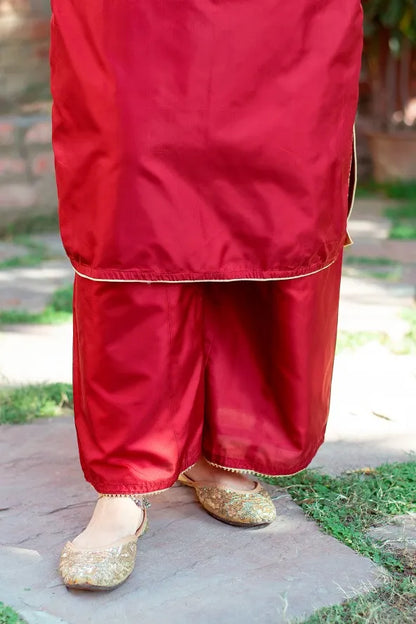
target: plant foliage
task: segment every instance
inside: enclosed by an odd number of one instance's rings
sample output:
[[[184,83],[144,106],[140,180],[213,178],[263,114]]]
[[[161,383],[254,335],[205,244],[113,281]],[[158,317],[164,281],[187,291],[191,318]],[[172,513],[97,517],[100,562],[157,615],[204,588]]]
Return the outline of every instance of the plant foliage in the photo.
[[[416,4],[415,0],[363,0],[364,18],[364,33],[367,38],[372,37],[381,29],[390,31],[392,39],[391,49],[400,52],[402,40],[407,39],[416,47]],[[394,48],[393,42],[399,45]]]

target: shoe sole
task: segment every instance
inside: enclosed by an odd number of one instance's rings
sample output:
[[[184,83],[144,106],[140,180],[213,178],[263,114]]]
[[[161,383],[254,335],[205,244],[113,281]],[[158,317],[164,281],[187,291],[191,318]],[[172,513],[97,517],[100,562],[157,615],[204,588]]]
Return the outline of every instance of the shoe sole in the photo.
[[[67,588],[72,590],[95,591],[110,591],[117,588],[118,587],[124,583],[126,579],[116,585],[108,587],[99,586],[91,585],[72,585],[66,584]]]
[[[247,528],[262,528],[267,526],[271,524],[274,520],[270,522],[258,523],[242,523],[230,521],[216,515],[207,509],[202,505],[201,506],[204,510],[204,511],[214,518],[226,524],[238,527]]]

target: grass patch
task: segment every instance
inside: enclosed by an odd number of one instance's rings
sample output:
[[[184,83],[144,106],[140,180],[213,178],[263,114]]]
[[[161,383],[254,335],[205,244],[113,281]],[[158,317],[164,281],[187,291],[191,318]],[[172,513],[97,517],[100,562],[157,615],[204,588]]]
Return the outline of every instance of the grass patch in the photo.
[[[359,181],[357,185],[356,194],[356,198],[367,198],[381,195],[388,198],[403,200],[411,200],[416,199],[416,180],[404,181],[399,180],[390,182],[378,183],[371,179],[366,181]]]
[[[394,580],[379,589],[357,597],[341,604],[321,609],[305,620],[301,624],[414,624],[416,607],[416,579],[406,578],[402,580]]]
[[[359,179],[357,183],[355,196],[358,198],[368,198],[373,197],[379,195],[381,191],[380,184],[376,182],[372,179],[363,180]]]
[[[362,272],[365,277],[381,280],[392,282],[396,282],[400,280],[402,272],[400,266],[394,271],[381,271],[383,270],[375,271],[376,270],[370,271],[367,270]]]
[[[50,306],[55,310],[53,311],[59,312],[72,313],[73,284],[71,284],[55,291],[52,297]]]
[[[394,199],[412,200],[416,200],[416,180],[404,181],[397,181],[381,183],[374,183],[378,188],[386,197]]]
[[[0,311],[0,324],[16,324],[20,323],[35,324],[55,324],[69,321],[72,317],[72,301],[73,285],[71,284],[55,291],[48,306],[42,312],[36,313],[31,313],[24,310],[19,310],[13,309]]]
[[[408,355],[416,352],[416,321],[409,316],[405,319],[409,321],[409,329],[403,337],[399,340],[394,341],[389,335],[383,332],[358,331],[358,332],[339,331],[337,336],[336,349],[336,355],[347,350],[353,351],[370,343],[376,343],[386,347],[393,353],[397,355]]]
[[[385,624],[396,624],[413,623],[416,606],[416,582],[414,574],[416,566],[401,558],[400,554],[388,552],[382,545],[368,537],[366,533],[369,528],[387,521],[392,516],[416,511],[416,460],[403,463],[385,464],[374,469],[367,468],[346,473],[336,478],[309,469],[290,477],[278,477],[263,479],[287,490],[295,502],[301,506],[305,513],[316,521],[323,531],[385,568],[390,574],[389,582],[378,589],[333,607],[321,609],[304,622],[304,624],[356,624],[360,623]]]
[[[5,234],[11,236],[22,234],[41,233],[55,231],[59,231],[59,217],[57,212],[46,215],[29,215],[19,218],[13,223],[7,225],[5,229]]]
[[[34,241],[25,235],[17,235],[8,239],[12,242],[27,247],[28,253],[24,255],[11,257],[0,262],[0,269],[28,266],[34,266],[38,265],[49,257],[47,249],[45,245],[36,241]]]
[[[73,393],[71,384],[57,383],[50,384],[34,384],[13,388],[0,389],[0,424],[10,424],[27,423],[37,418],[57,416],[63,413],[63,408],[73,408]]]
[[[416,512],[416,461],[386,464],[377,468],[354,471],[336,478],[321,474],[316,471],[307,470],[291,477],[282,477],[268,478],[267,481],[287,489],[293,499],[300,505],[307,515],[313,518],[325,532],[340,540],[361,554],[371,558],[375,563],[384,565],[390,572],[404,572],[404,565],[394,554],[386,553],[363,533],[372,526],[386,520],[390,516],[412,512]]]
[[[404,240],[416,240],[416,180],[406,181],[398,181],[382,183],[378,183],[373,180],[370,180],[357,186],[356,196],[361,198],[376,197],[382,196],[399,201],[398,205],[385,208],[384,215],[392,221],[392,226],[389,235],[389,239]]]
[[[66,322],[71,319],[71,314],[64,312],[58,312],[52,309],[48,306],[45,310],[39,313],[30,313],[23,310],[8,310],[0,311],[0,325],[15,324],[56,324]]]
[[[401,315],[403,319],[407,321],[409,325],[409,331],[405,334],[402,347],[402,353],[412,353],[416,351],[416,309],[409,309],[404,310]]]
[[[400,205],[386,208],[384,212],[385,216],[391,220],[392,224],[389,234],[389,239],[404,240],[412,240],[416,239],[416,195],[412,201],[408,201]]]
[[[414,202],[406,203],[399,205],[386,208],[384,212],[385,216],[393,220],[398,219],[416,219],[416,201]]]
[[[22,619],[13,609],[7,606],[0,602],[0,624],[26,624],[26,620]]]
[[[416,220],[415,222],[400,220],[396,220],[393,224],[389,233],[389,238],[399,240],[412,240],[416,239]]]
[[[352,256],[348,256],[346,255],[343,260],[344,264],[352,266],[360,265],[367,266],[398,266],[397,262],[389,258],[383,257]]]
[[[390,338],[385,332],[377,332],[361,331],[355,332],[339,331],[337,336],[336,351],[337,354],[346,350],[354,350],[367,344],[374,342],[390,347]]]
[[[401,279],[403,270],[401,266],[397,265],[387,270],[383,267],[375,267],[371,269],[366,266],[354,265],[356,266],[345,266],[343,272],[344,276],[358,277],[372,279],[381,280],[391,282],[397,282]]]
[[[377,257],[355,256],[346,256],[344,260],[344,265],[343,270],[345,275],[359,276],[394,282],[400,281],[402,274],[402,268],[401,264],[389,258]]]
[[[381,331],[362,331],[352,332],[339,330],[337,335],[336,352],[338,354],[346,350],[353,351],[363,346],[373,342],[386,347],[393,353],[397,355],[404,355],[416,353],[416,307],[406,308],[401,312],[401,318],[408,323],[408,330],[398,339],[394,339],[386,333]]]

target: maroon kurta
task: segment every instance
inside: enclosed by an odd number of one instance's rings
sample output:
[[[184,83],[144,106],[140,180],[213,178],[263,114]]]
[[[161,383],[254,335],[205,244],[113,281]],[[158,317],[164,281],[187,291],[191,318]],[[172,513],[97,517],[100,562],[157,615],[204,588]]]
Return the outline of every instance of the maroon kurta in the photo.
[[[53,98],[53,134],[61,232],[65,249],[76,271],[87,277],[106,280],[175,281],[291,278],[316,272],[334,261],[347,240],[346,220],[351,201],[352,132],[357,103],[362,41],[362,10],[360,0],[118,0],[110,3],[99,0],[54,0],[51,24],[51,87]]]

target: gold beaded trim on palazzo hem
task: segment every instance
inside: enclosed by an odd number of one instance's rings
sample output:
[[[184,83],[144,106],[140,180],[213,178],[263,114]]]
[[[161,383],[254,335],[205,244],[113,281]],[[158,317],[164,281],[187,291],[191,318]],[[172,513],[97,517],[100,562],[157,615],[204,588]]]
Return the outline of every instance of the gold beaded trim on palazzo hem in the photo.
[[[306,468],[290,473],[286,473],[281,475],[261,473],[257,471],[249,469],[242,469],[229,467],[218,464],[209,460],[204,457],[205,461],[212,466],[228,471],[237,473],[248,474],[255,476],[270,478],[277,477],[283,477],[292,476],[304,471]],[[139,493],[99,493],[99,496],[108,497],[122,497],[131,498],[136,501],[139,498],[143,498],[144,504],[146,506],[150,506],[150,502],[146,501],[146,497],[161,493],[169,490],[172,486],[151,492]],[[185,472],[194,466],[199,462],[195,462],[181,472]]]
[[[169,487],[150,492],[138,493],[140,492],[132,493],[102,493],[98,492],[100,496],[113,497],[124,497],[129,498],[136,499],[140,497],[145,497],[161,493],[168,490],[173,486],[169,486]],[[193,463],[181,472],[185,472],[195,466],[197,462]]]
[[[128,498],[137,499],[140,497],[145,497],[161,493],[169,490],[171,486],[170,487],[150,492],[123,493],[104,493],[98,492],[99,496],[106,497],[124,497]]]
[[[239,473],[243,473],[250,474],[254,476],[264,477],[268,478],[279,477],[285,477],[292,476],[298,474],[306,469],[306,467],[292,473],[278,474],[273,474],[261,473],[257,471],[249,469],[242,469],[227,467],[214,462],[208,460],[208,459],[204,458],[206,462],[215,467],[220,468],[224,470]]]

